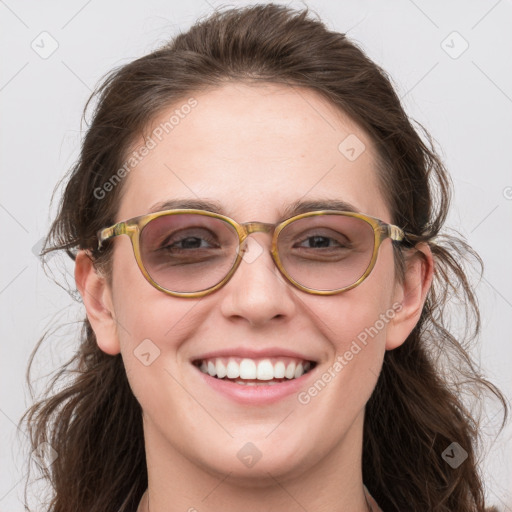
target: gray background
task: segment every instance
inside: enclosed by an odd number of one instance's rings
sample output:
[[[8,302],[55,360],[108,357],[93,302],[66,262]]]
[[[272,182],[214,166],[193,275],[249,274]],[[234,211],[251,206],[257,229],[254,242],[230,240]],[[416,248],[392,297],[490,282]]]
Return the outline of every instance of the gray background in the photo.
[[[92,89],[108,70],[151,51],[180,29],[185,30],[197,17],[222,4],[209,0],[88,1],[83,0],[39,2],[0,1],[0,47],[3,53],[0,81],[1,135],[0,159],[1,165],[0,211],[3,244],[0,253],[0,331],[2,352],[0,378],[0,512],[23,510],[21,503],[26,456],[26,434],[15,427],[30,399],[23,379],[29,354],[45,329],[61,326],[38,361],[36,374],[44,375],[70,355],[81,308],[44,274],[35,252],[55,210],[49,211],[50,198],[55,185],[76,159],[81,139],[81,111]],[[383,2],[310,0],[309,4],[332,29],[347,32],[391,75],[409,114],[434,134],[455,183],[455,198],[448,225],[462,232],[481,255],[487,268],[477,288],[483,315],[483,332],[473,354],[486,373],[508,396],[512,396],[512,273],[510,269],[512,250],[512,176],[511,171],[512,121],[512,6],[510,0],[454,1],[396,0]],[[504,510],[512,510],[512,430],[509,425],[499,438],[485,444],[483,469],[490,501]],[[483,431],[493,437],[500,419],[492,404],[484,413]],[[52,267],[73,285],[71,265],[57,256],[51,259]],[[287,3],[300,8],[298,2]]]

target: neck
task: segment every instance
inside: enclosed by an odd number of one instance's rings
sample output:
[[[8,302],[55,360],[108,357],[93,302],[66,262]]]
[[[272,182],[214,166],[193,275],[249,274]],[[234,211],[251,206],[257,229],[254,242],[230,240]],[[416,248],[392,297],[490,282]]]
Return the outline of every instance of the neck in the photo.
[[[369,494],[365,487],[364,492],[365,504],[366,508],[365,511],[372,512],[381,512],[381,509],[377,507],[373,499]],[[147,490],[143,495],[138,508],[136,512],[151,512],[149,500],[149,495]],[[189,512],[196,509],[190,509],[189,507]]]
[[[270,465],[263,467],[263,457],[258,464],[260,468],[256,478],[257,465],[253,467],[251,477],[244,477],[231,470],[222,473],[185,457],[160,435],[154,426],[145,421],[146,454],[148,469],[148,487],[137,512],[165,512],[189,511],[214,512],[220,509],[224,512],[234,512],[247,508],[247,503],[251,503],[251,512],[265,512],[269,510],[314,510],[320,512],[349,510],[360,512],[372,511],[362,482],[361,459],[363,414],[356,420],[340,444],[336,446],[322,459],[313,462],[307,456],[299,469],[295,468],[280,472],[278,467]]]

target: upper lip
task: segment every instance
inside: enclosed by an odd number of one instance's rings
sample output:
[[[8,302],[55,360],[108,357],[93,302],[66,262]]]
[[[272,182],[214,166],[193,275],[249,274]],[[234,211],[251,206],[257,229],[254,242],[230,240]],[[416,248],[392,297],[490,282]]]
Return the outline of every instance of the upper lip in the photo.
[[[196,356],[191,360],[194,361],[209,359],[220,357],[236,357],[254,359],[259,359],[273,357],[287,357],[316,362],[316,360],[309,356],[298,352],[283,348],[275,347],[271,347],[263,349],[253,349],[246,347],[232,347],[209,352]]]

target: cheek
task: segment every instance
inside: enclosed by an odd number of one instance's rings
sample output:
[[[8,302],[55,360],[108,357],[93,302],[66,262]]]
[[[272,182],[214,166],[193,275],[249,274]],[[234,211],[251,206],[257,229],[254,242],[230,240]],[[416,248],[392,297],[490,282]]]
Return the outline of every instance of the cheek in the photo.
[[[376,345],[385,338],[387,326],[394,316],[396,308],[393,303],[393,298],[395,294],[395,276],[393,255],[391,246],[387,244],[382,246],[375,266],[372,272],[359,286],[337,296],[323,297],[322,302],[315,307],[316,312],[321,319],[323,324],[330,328],[325,330],[325,334],[332,342],[338,353],[350,350],[352,342],[356,341],[365,346]]]
[[[141,341],[146,338],[154,338],[161,341],[166,339],[171,330],[187,317],[188,313],[194,306],[195,300],[178,298],[167,295],[152,286],[145,278],[137,264],[129,238],[123,236],[118,239],[119,243],[115,248],[113,256],[113,297],[120,341],[126,348]]]
[[[186,340],[193,337],[196,327],[200,323],[195,317],[194,302],[167,296],[155,289],[154,293],[143,293],[139,295],[125,295],[118,305],[119,323],[118,332],[121,348],[121,353],[128,380],[133,393],[143,410],[145,416],[155,423],[161,422],[162,430],[166,430],[165,425],[175,420],[169,411],[188,411],[195,410],[197,406],[182,385],[184,378],[183,365],[179,364],[182,346],[186,346]],[[180,422],[174,434],[178,439],[187,435]],[[167,412],[163,414],[163,407]],[[184,424],[191,423],[184,420]]]
[[[337,397],[345,403],[362,401],[370,395],[379,373],[385,351],[386,329],[391,318],[388,307],[372,293],[369,298],[362,287],[361,290],[347,293],[337,304],[336,312],[332,311],[325,320],[326,327],[322,331],[328,339],[332,348],[332,357],[329,362],[329,366],[321,377],[324,382],[333,382]]]
[[[120,237],[126,239],[116,249],[113,262],[113,296],[117,327],[117,333],[126,370],[135,393],[139,389],[145,389],[154,385],[166,375],[164,370],[175,367],[181,345],[183,341],[193,336],[194,330],[200,323],[197,317],[197,300],[171,297],[153,287],[144,277],[138,268],[128,237]]]
[[[385,350],[386,330],[395,312],[390,303],[392,281],[385,276],[376,274],[373,282],[368,279],[359,286],[350,291],[338,296],[322,298],[321,302],[317,302],[312,317],[316,318],[315,325],[322,338],[328,342],[330,349],[330,357],[322,366],[315,379],[297,397],[300,407],[300,416],[305,418],[304,435],[315,439],[315,454],[328,453],[341,437],[349,432],[357,421],[362,429],[362,413],[376,385],[381,368]],[[306,452],[308,447],[304,446],[299,455],[306,457],[312,456]],[[287,439],[279,439],[284,446]]]
[[[401,305],[393,303],[395,284],[394,264],[392,248],[383,246],[376,265],[370,276],[356,288],[337,296],[325,297],[313,297],[309,305],[317,320],[315,324],[324,339],[329,341],[331,356],[320,379],[331,390],[328,394],[332,407],[340,403],[351,404],[356,408],[362,408],[372,392],[377,380],[384,356],[387,330]],[[319,391],[307,390],[306,400]],[[319,382],[318,389],[323,389],[323,384]]]

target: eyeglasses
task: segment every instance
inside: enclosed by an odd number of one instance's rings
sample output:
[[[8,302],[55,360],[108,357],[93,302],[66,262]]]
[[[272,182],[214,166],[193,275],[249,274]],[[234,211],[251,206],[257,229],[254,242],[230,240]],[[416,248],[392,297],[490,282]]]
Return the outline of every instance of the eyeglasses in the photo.
[[[292,285],[305,292],[318,295],[333,295],[356,287],[368,277],[375,265],[380,245],[387,237],[396,242],[402,242],[406,235],[402,229],[365,214],[342,211],[323,210],[310,212],[294,216],[278,224],[251,222],[240,224],[228,217],[204,210],[186,209],[174,209],[144,215],[124,221],[98,231],[98,249],[102,249],[104,242],[114,237],[125,234],[130,237],[136,261],[143,275],[155,288],[169,295],[180,297],[201,297],[217,290],[227,283],[241,263],[247,249],[247,239],[250,234],[260,232],[272,234],[271,255],[279,271]]]

